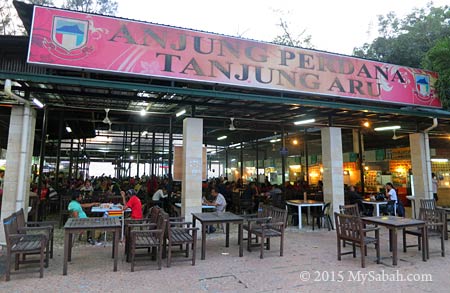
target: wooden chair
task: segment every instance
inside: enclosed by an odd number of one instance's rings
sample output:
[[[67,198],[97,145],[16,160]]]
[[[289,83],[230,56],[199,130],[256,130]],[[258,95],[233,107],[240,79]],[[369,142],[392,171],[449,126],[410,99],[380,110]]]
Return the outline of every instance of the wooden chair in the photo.
[[[159,215],[156,226],[154,223],[138,224],[141,229],[145,228],[145,230],[130,230],[130,244],[131,272],[134,272],[135,260],[136,254],[136,250],[141,248],[152,249],[157,258],[158,269],[161,269],[162,256],[164,237],[165,231],[167,224],[167,219],[163,215]]]
[[[420,208],[431,209],[436,209],[436,203],[435,199],[420,199]]]
[[[330,229],[334,230],[333,224],[331,218],[329,214],[330,212],[331,203],[329,202],[324,205],[324,206],[321,210],[317,212],[313,212],[312,215],[313,220],[312,221],[312,227],[314,231],[314,224],[316,219],[318,224],[319,230],[321,227],[322,219],[326,222],[328,227],[328,231],[332,230]]]
[[[429,247],[428,242],[430,237],[441,237],[441,253],[442,257],[445,257],[445,244],[444,242],[445,234],[446,216],[445,211],[437,209],[432,209],[420,208],[419,217],[422,220],[426,222],[426,237],[426,250],[427,248],[426,255],[429,259]],[[421,240],[424,236],[419,228],[413,230],[403,229],[403,249],[405,253],[408,247],[413,247],[417,246],[419,250],[424,248],[421,247]],[[407,245],[406,240],[406,234],[416,236],[418,239],[418,245]]]
[[[363,228],[363,224],[360,218],[356,216],[337,213],[334,213],[335,217],[336,230],[337,238],[337,257],[340,262],[341,256],[352,253],[354,258],[356,255],[356,244],[360,245],[361,257],[361,264],[362,268],[365,268],[365,257],[367,253],[367,244],[375,244],[377,259],[377,263],[380,264],[379,228],[377,227],[376,229],[372,228],[370,229],[375,231],[375,237],[369,237],[365,235],[367,231]],[[341,241],[346,242],[352,243],[352,252],[341,252]]]
[[[25,217],[23,208],[16,212],[19,229],[25,233],[29,232],[32,233],[44,233],[48,239],[47,250],[49,250],[50,258],[53,258],[54,238],[54,228],[57,223],[56,221],[25,221]],[[48,261],[46,265],[48,267]]]
[[[63,195],[61,196],[60,197],[60,214],[59,227],[62,228],[66,221],[70,216],[70,213],[68,209],[68,206],[71,200],[71,196],[69,195]]]
[[[192,265],[195,266],[196,254],[197,232],[200,229],[191,227],[192,222],[184,222],[184,218],[170,218],[164,213],[163,215],[167,221],[166,231],[165,235],[167,242],[164,242],[164,251],[167,251],[167,267],[171,267],[172,257],[172,246],[179,245],[181,249],[183,245],[186,245],[184,252],[186,257],[189,257],[189,246],[192,245]]]
[[[247,250],[251,252],[252,240],[253,233],[257,238],[261,238],[260,241],[260,258],[262,259],[264,256],[264,248],[270,249],[270,238],[276,237],[280,237],[280,256],[283,256],[284,240],[284,232],[286,225],[287,217],[287,213],[286,209],[281,209],[271,206],[270,205],[265,213],[268,216],[264,218],[255,218],[248,222]]]
[[[44,263],[48,264],[48,249],[46,250],[48,239],[45,234],[23,234],[23,230],[20,230],[17,213],[13,213],[12,215],[4,219],[3,220],[6,244],[6,265],[5,280],[10,281],[10,263],[13,252],[15,255],[15,270],[19,270],[19,264],[40,262],[40,278],[43,278]],[[20,257],[29,254],[40,254],[40,260],[25,260],[27,259],[20,260]]]
[[[143,219],[137,220],[139,219],[126,219],[124,224],[125,244],[125,250],[124,250],[126,257],[126,261],[130,263],[130,250],[131,236],[130,232],[134,229],[146,228],[150,227],[146,224],[154,224],[156,227],[161,210],[158,206],[153,206],[148,210]]]
[[[341,205],[339,206],[339,210],[341,214],[351,215],[353,216],[360,217],[360,215],[359,208],[357,204],[350,204],[348,205]]]

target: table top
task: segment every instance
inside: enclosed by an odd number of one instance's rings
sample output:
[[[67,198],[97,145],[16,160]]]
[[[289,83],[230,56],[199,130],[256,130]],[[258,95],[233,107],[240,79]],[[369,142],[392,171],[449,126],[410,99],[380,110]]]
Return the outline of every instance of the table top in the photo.
[[[121,224],[118,218],[69,218],[64,226],[64,229],[83,229],[87,228],[91,229],[112,228],[121,228]]]
[[[122,209],[120,208],[113,208],[107,209],[109,208],[96,207],[92,207],[91,210],[91,212],[107,212],[111,211],[116,212],[122,211]],[[132,211],[130,210],[132,209],[128,208],[124,211],[127,212]]]
[[[287,200],[286,202],[287,204],[296,205],[324,205],[324,202],[313,200]]]
[[[217,208],[215,206],[207,205],[202,205],[202,209],[213,209]],[[175,203],[174,205],[179,208],[181,208],[181,203]]]
[[[364,199],[360,202],[367,204],[386,204],[389,202],[385,200],[381,201],[378,201],[374,200],[376,201]]]
[[[244,221],[244,218],[238,215],[234,214],[230,212],[210,212],[206,213],[193,213],[191,214],[201,222],[214,222],[221,221],[219,222],[234,221]]]
[[[382,225],[384,226],[399,227],[417,226],[421,225],[425,225],[427,223],[424,221],[415,219],[407,218],[392,216],[379,216],[377,217],[362,217],[362,220],[365,222]]]

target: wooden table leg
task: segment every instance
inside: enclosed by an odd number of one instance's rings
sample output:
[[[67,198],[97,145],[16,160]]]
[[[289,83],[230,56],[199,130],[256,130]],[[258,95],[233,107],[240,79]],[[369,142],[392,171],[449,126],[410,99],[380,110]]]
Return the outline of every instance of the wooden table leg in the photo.
[[[114,233],[113,249],[114,265],[114,272],[116,272],[117,271],[118,255],[119,236],[119,233],[121,233],[121,231],[120,229],[116,229],[113,233]]]
[[[63,275],[67,275],[67,267],[68,259],[69,243],[70,239],[69,238],[70,233],[66,230],[64,234],[64,252],[63,269]]]
[[[392,229],[389,229],[389,251],[392,252],[393,240],[393,234],[392,236],[393,232]]]
[[[392,246],[393,264],[395,266],[397,265],[397,261],[398,257],[397,252],[397,229],[393,228],[395,229],[392,229]]]
[[[205,260],[205,256],[206,242],[206,226],[203,222],[202,225],[202,241],[201,256],[201,260]]]
[[[226,247],[229,247],[229,232],[230,224],[228,223],[226,223]]]
[[[113,233],[113,237],[112,250],[112,256],[110,257],[114,258],[115,257],[114,253],[115,253],[116,244],[115,239],[115,235],[116,231],[114,229]],[[106,234],[106,231],[105,232]]]
[[[426,226],[422,226],[421,228],[422,232],[422,253],[423,261],[427,261],[428,257],[428,247],[427,242],[428,244],[427,237],[428,237],[427,232]]]
[[[240,240],[239,245],[240,245],[239,248],[239,256],[242,257],[243,255],[243,239],[242,241],[243,235],[243,226],[241,221],[238,226],[239,231],[238,238]]]
[[[74,235],[73,234],[69,232],[68,235],[69,242],[68,245],[68,260],[70,263],[71,259],[71,255],[73,246],[73,239]]]

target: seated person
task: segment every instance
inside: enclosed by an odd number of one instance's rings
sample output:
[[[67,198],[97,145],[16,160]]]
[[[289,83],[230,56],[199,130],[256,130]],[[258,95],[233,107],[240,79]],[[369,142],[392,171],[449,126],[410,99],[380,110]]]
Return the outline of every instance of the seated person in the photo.
[[[364,215],[368,215],[368,216],[373,214],[373,206],[371,205],[366,207],[362,202],[363,198],[360,194],[356,192],[355,187],[352,185],[350,185],[348,189],[348,194],[349,204],[357,204],[360,212],[360,214]]]
[[[165,210],[167,206],[168,194],[167,189],[164,185],[163,187],[158,189],[153,195],[152,197],[152,201],[159,205]]]
[[[203,200],[203,204],[206,205],[208,205],[215,206],[217,212],[225,212],[226,207],[227,203],[223,195],[217,191],[215,187],[212,187],[210,193],[211,191],[211,196],[213,197],[213,201],[208,201],[205,199]]]
[[[128,208],[132,209],[131,210],[131,218],[134,219],[143,219],[142,206],[140,199],[137,197],[136,192],[134,189],[129,189],[126,193],[123,191],[121,191],[124,206],[122,210],[126,210]]]
[[[100,204],[96,202],[92,203],[85,203],[81,204],[82,197],[81,193],[75,193],[72,195],[72,199],[68,206],[68,210],[70,213],[72,218],[88,218],[86,214],[83,209],[84,208],[91,208],[91,207],[99,205]],[[91,231],[87,231],[87,242],[95,246],[96,242],[96,241],[93,240],[91,236]]]

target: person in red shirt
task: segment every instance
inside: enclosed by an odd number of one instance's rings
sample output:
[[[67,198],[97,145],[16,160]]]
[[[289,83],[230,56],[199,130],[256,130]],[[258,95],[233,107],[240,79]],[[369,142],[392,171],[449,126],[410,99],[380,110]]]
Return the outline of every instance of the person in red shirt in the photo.
[[[121,193],[124,205],[124,211],[128,208],[132,209],[131,210],[131,218],[134,219],[141,219],[143,218],[142,209],[142,205],[140,199],[138,198],[134,189],[129,189],[126,193],[122,190]]]

